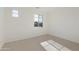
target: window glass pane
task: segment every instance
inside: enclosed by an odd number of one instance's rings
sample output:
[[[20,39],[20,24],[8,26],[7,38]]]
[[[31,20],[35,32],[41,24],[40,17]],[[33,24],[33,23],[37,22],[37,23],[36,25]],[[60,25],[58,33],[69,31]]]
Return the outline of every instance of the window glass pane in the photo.
[[[39,16],[39,27],[43,27],[43,17],[41,16]]]
[[[12,10],[12,13],[18,13],[18,10]]]
[[[34,27],[38,27],[39,26],[38,21],[38,15],[34,15]]]
[[[12,14],[12,17],[19,17],[18,14]]]
[[[38,18],[36,18],[35,17],[34,22],[38,22]]]
[[[34,22],[38,22],[38,15],[34,15]]]
[[[12,10],[12,17],[19,17],[18,10]]]
[[[42,17],[43,16],[39,16],[39,23],[42,23],[43,22]]]

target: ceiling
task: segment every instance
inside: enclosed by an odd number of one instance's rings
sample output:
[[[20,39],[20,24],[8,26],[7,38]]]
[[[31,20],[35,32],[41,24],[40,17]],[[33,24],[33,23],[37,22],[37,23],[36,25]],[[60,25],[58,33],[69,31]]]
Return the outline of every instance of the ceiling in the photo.
[[[37,10],[41,12],[45,12],[45,13],[53,11],[55,8],[53,7],[36,7],[32,9]]]

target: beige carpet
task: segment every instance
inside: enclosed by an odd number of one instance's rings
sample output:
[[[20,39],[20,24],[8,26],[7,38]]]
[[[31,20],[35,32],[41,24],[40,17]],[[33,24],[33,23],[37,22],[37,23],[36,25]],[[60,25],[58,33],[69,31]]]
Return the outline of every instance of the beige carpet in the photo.
[[[57,42],[70,49],[73,51],[79,51],[79,44],[74,42],[73,42],[63,39],[53,36],[49,35],[43,35],[41,36],[40,36],[28,39],[20,40],[8,43],[5,43],[2,48],[2,51],[45,51],[40,45],[41,42],[48,40],[53,40]]]

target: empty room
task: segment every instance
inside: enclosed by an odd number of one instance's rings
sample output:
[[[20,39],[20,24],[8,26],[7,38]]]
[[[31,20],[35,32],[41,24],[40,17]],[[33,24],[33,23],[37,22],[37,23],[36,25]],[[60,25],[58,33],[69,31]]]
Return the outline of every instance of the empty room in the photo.
[[[79,51],[79,8],[77,7],[0,7],[0,51]]]

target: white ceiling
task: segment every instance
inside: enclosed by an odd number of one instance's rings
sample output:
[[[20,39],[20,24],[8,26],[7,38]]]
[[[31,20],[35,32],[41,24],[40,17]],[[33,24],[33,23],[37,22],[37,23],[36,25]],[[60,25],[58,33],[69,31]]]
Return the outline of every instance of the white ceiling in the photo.
[[[39,10],[37,11],[48,13],[46,12],[51,12],[56,8],[52,7],[36,7],[32,9],[37,10]]]
[[[66,7],[37,7],[39,8],[34,7],[34,9],[42,12],[49,13],[54,12],[54,10],[60,10],[64,11],[62,10],[68,11],[66,10],[71,10],[76,11],[74,10],[79,10],[79,8],[77,7],[73,8],[75,7],[68,7],[70,8]]]

